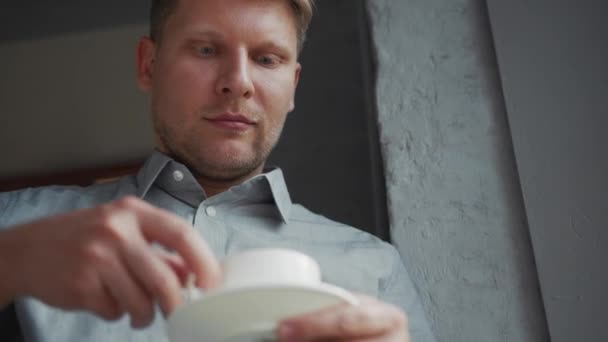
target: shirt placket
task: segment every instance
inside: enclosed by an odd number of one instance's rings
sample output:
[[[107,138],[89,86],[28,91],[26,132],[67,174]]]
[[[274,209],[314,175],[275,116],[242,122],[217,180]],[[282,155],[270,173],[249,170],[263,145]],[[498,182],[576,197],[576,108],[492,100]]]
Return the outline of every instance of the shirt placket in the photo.
[[[199,205],[194,216],[193,225],[207,243],[214,253],[215,256],[220,259],[224,257],[227,243],[228,236],[225,221],[225,214],[220,205],[219,205],[213,201],[206,200]]]

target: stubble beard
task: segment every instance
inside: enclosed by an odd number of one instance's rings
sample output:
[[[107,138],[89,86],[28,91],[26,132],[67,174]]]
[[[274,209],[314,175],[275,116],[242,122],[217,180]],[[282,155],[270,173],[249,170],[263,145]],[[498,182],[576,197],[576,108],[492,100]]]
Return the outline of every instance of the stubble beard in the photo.
[[[161,145],[171,157],[187,166],[194,176],[218,182],[231,182],[251,177],[257,171],[262,169],[264,164],[280,138],[284,122],[276,128],[270,130],[267,136],[257,136],[251,146],[252,152],[247,155],[240,153],[235,153],[215,151],[213,147],[207,146],[191,131],[184,127],[168,125],[155,116],[154,125],[157,136]]]

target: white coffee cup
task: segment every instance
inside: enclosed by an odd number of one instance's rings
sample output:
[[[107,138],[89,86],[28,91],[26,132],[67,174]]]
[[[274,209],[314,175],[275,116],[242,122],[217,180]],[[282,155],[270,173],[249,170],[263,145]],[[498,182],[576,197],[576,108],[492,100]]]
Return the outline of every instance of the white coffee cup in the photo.
[[[188,342],[202,340],[230,342],[275,340],[277,323],[283,319],[304,314],[342,303],[357,304],[357,298],[347,291],[329,284],[322,283],[320,268],[317,262],[309,256],[294,250],[273,248],[248,250],[225,258],[222,263],[223,280],[219,287],[194,296],[188,296],[186,303],[169,317],[167,328],[170,340],[174,342]]]
[[[229,289],[256,286],[289,285],[317,285],[321,283],[321,275],[320,268],[317,262],[307,255],[294,250],[275,248],[263,248],[261,249],[254,249],[230,256],[225,259],[222,264],[224,278],[221,287],[223,289]]]

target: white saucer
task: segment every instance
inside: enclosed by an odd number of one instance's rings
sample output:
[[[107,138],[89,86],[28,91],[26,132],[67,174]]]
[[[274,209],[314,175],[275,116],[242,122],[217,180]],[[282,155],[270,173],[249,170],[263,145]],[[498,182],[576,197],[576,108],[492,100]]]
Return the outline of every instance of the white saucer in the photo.
[[[332,285],[322,283],[318,285],[270,285],[219,290],[207,293],[202,298],[178,308],[168,319],[168,332],[171,342],[186,342],[203,341],[226,342],[252,342],[275,341],[275,332],[278,322],[287,318],[314,311],[330,306],[343,303],[356,305],[358,302],[355,296],[343,289]]]

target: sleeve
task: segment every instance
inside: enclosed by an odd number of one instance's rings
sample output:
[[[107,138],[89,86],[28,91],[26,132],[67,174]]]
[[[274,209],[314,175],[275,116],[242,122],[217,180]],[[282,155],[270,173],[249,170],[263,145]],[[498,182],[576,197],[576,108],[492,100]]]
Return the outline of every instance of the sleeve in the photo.
[[[0,230],[6,227],[9,220],[9,208],[12,206],[16,196],[14,192],[5,192],[0,194]]]
[[[380,283],[380,290],[379,299],[386,302],[396,305],[404,310],[407,315],[409,323],[409,329],[412,341],[421,342],[437,342],[432,332],[427,318],[425,312],[419,299],[417,291],[396,249],[392,248],[392,270],[390,275]]]

